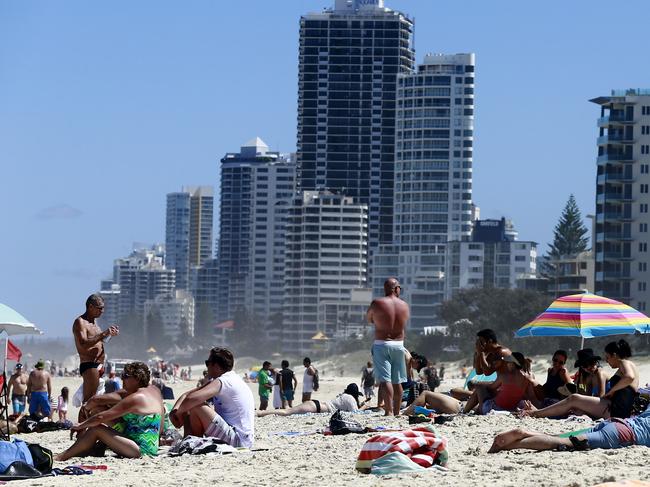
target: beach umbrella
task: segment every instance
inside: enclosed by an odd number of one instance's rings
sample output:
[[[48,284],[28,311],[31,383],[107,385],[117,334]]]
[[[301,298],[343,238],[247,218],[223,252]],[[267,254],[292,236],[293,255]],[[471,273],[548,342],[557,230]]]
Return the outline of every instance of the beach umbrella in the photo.
[[[8,306],[0,303],[0,332],[4,331],[8,336],[19,335],[40,335],[43,333],[38,328],[19,313]]]
[[[627,305],[612,299],[588,293],[564,296],[557,299],[541,314],[532,321],[522,327],[515,333],[515,337],[542,336],[582,336],[581,349],[584,345],[584,338],[590,338],[615,335],[641,333],[650,333],[650,319],[642,313]]]

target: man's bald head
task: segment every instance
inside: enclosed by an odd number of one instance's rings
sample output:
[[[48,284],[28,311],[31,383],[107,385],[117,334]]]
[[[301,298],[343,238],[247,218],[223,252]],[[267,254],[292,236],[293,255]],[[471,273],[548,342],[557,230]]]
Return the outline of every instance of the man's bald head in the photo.
[[[384,283],[384,290],[386,296],[392,295],[399,296],[401,291],[401,287],[399,281],[395,278],[388,278]]]

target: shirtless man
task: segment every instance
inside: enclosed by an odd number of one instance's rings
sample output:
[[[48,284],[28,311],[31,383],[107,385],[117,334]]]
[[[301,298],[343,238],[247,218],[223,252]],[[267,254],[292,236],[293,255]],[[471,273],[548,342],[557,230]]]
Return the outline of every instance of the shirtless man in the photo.
[[[375,325],[375,340],[372,350],[375,377],[379,384],[378,401],[384,405],[385,415],[399,415],[403,391],[401,383],[407,380],[405,357],[405,350],[403,342],[405,326],[410,314],[408,305],[400,299],[401,287],[396,278],[390,278],[385,281],[384,286],[385,297],[374,300],[367,311],[367,321]]]
[[[44,370],[45,366],[44,361],[40,360],[35,364],[35,369],[30,373],[27,384],[27,394],[29,398],[29,411],[30,415],[39,414],[43,417],[50,417],[51,409],[50,401],[52,389],[51,380],[51,376],[48,372]]]
[[[73,333],[77,350],[80,358],[79,372],[83,379],[83,403],[87,402],[97,391],[100,376],[103,372],[103,364],[105,360],[105,354],[103,340],[110,336],[115,336],[119,334],[119,327],[111,326],[106,330],[102,331],[94,321],[101,316],[104,308],[104,300],[100,295],[92,294],[86,301],[86,312],[77,318],[73,325]]]
[[[10,378],[8,387],[9,387],[8,393],[10,394],[12,402],[13,414],[20,414],[24,413],[26,405],[26,398],[27,384],[29,376],[24,371],[21,363],[16,363],[15,372]]]

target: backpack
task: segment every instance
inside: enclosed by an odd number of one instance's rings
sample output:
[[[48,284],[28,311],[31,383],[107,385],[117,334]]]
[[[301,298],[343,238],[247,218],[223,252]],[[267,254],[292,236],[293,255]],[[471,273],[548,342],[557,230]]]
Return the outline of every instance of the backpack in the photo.
[[[339,409],[331,417],[329,423],[329,428],[332,435],[342,435],[352,433],[365,433],[368,431],[361,424],[353,420],[344,418]]]
[[[314,366],[313,385],[313,389],[314,391],[318,391],[319,387],[319,375],[318,371]]]

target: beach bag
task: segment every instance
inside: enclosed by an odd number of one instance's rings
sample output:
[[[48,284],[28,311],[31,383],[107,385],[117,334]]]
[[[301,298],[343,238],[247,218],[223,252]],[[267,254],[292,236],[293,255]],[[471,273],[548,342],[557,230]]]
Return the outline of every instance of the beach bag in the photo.
[[[364,433],[368,431],[364,428],[360,423],[350,419],[346,419],[342,414],[340,410],[337,410],[330,418],[329,426],[330,432],[334,435],[342,435],[352,433]]]
[[[31,454],[34,468],[45,474],[50,472],[52,470],[53,460],[53,456],[52,451],[48,449],[37,444],[28,444],[28,449]]]
[[[318,391],[319,389],[319,374],[317,369],[315,368],[314,367],[313,385],[313,389],[314,391]]]

